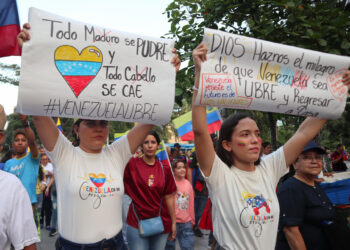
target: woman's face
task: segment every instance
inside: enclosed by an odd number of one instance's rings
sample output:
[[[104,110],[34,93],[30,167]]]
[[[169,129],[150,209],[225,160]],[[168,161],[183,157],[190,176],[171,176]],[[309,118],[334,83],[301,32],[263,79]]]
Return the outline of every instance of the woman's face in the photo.
[[[293,164],[296,172],[296,174],[302,175],[310,177],[311,176],[315,178],[316,178],[317,174],[318,176],[322,170],[322,155],[314,151],[308,151],[303,153],[298,157],[297,161]]]
[[[144,141],[142,145],[144,154],[147,157],[155,157],[156,153],[157,149],[158,151],[159,144],[157,142],[156,138],[152,135],[147,135],[147,136]]]
[[[48,157],[45,153],[44,155],[42,155],[40,160],[42,165],[45,166],[48,164],[49,160],[48,161]]]
[[[180,178],[185,178],[186,172],[186,167],[184,163],[182,162],[178,162],[175,168],[173,169],[175,177]]]
[[[75,126],[74,129],[80,140],[80,144],[79,145],[81,149],[88,153],[97,153],[101,152],[103,146],[106,142],[109,130],[109,125],[108,121],[100,120],[82,120],[79,126]]]
[[[240,120],[234,129],[231,137],[231,141],[223,141],[223,145],[225,149],[231,152],[233,157],[233,163],[235,164],[236,161],[253,163],[259,159],[262,141],[260,137],[260,131],[256,123],[253,119],[249,118],[245,118]]]

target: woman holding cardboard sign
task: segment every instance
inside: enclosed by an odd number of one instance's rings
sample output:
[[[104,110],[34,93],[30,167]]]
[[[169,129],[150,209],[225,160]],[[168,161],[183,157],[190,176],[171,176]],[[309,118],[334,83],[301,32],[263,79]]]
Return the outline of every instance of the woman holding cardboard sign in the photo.
[[[277,183],[282,175],[287,172],[289,166],[298,156],[309,141],[313,139],[324,125],[327,120],[308,117],[300,126],[297,132],[288,140],[286,144],[275,152],[259,160],[261,145],[260,131],[255,121],[246,114],[236,114],[229,117],[223,122],[215,153],[206,124],[206,112],[205,107],[194,105],[198,92],[201,64],[206,61],[207,47],[202,43],[192,52],[196,70],[192,111],[192,120],[197,158],[202,172],[204,174],[213,203],[213,217],[214,235],[222,249],[275,249],[279,215],[279,205],[275,190]],[[343,83],[349,88],[350,84],[350,71],[343,76]]]
[[[79,147],[74,147],[57,128],[52,118],[38,116],[33,119],[40,139],[53,162],[56,180],[57,190],[58,213],[59,249],[126,249],[123,240],[121,231],[122,227],[122,196],[124,192],[123,177],[124,168],[131,157],[153,126],[152,124],[138,124],[125,136],[110,145],[104,147],[108,135],[109,125],[108,121],[79,119],[74,123],[74,131],[79,141]],[[29,24],[25,24],[23,30],[18,36],[19,43],[22,47],[24,41],[31,39],[28,32]],[[178,71],[180,64],[180,58],[175,54],[171,62]]]

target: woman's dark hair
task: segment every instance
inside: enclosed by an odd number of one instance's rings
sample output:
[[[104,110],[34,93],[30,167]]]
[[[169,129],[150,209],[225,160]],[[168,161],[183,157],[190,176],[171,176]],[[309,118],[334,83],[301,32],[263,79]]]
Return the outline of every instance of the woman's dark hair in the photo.
[[[233,132],[240,120],[247,118],[254,120],[249,114],[241,113],[236,113],[232,115],[231,115],[226,119],[224,121],[221,126],[219,134],[219,138],[216,145],[216,152],[218,156],[230,169],[233,164],[232,154],[228,151],[223,148],[222,143],[224,140],[229,141],[231,141]],[[260,163],[260,159],[259,159],[253,164],[257,165]]]
[[[39,166],[38,177],[40,181],[43,181],[44,178],[44,174],[42,165],[40,164]]]
[[[160,144],[160,138],[156,131],[152,130],[148,132],[147,135],[147,136],[150,135],[154,136],[157,142],[157,144]]]
[[[82,123],[82,119],[79,119],[75,121],[73,125],[72,136],[73,136],[73,140],[72,144],[74,147],[78,147],[80,143],[80,139],[79,139],[77,134],[75,133],[74,126],[78,126],[79,128],[81,121]]]
[[[186,162],[185,161],[181,159],[176,159],[178,160],[174,160],[171,165],[172,169],[174,169],[178,166],[176,165],[181,162],[184,163],[185,167],[186,166]]]

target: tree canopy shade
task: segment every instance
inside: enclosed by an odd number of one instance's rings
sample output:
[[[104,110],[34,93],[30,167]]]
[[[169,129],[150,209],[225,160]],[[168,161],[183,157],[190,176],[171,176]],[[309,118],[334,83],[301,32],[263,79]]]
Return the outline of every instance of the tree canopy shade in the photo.
[[[183,99],[190,100],[191,94],[190,90],[194,81],[194,68],[191,55],[193,49],[202,41],[203,29],[205,27],[224,31],[293,46],[346,56],[350,56],[350,5],[349,1],[295,0],[270,1],[265,0],[175,0],[167,6],[166,12],[171,26],[168,36],[177,39],[177,48],[181,55],[182,61],[190,60],[188,66],[179,72],[176,84],[176,101],[180,106]],[[344,125],[350,123],[350,106],[348,101],[346,111],[340,119],[328,123],[326,127],[331,130],[321,134],[326,141],[340,140],[344,143],[350,144],[350,139],[344,137],[350,134],[350,126]],[[283,124],[291,123],[292,119],[285,115],[266,113],[262,116],[256,115],[262,121],[269,121],[272,146],[276,148],[277,144],[276,131],[276,120],[282,120]],[[281,138],[278,143],[283,144],[292,131],[283,131]],[[298,117],[296,123],[300,122]],[[338,129],[330,129],[335,127]]]

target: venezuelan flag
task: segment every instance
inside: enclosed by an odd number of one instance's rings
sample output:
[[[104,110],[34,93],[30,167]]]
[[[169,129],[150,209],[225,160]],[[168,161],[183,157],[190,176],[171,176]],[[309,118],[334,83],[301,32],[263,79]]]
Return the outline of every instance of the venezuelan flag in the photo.
[[[115,141],[119,140],[122,136],[126,135],[130,130],[125,131],[127,132],[118,133],[114,133],[114,141]]]
[[[192,111],[190,111],[179,117],[173,120],[173,122],[182,141],[187,141],[194,140],[193,130],[192,125]],[[213,108],[209,107],[207,109],[207,122],[208,130],[210,134],[220,130],[221,124],[222,124],[222,120],[219,112],[217,108]]]
[[[169,166],[170,168],[170,162],[165,146],[163,141],[161,141],[160,144],[160,146],[156,153],[156,155],[159,161],[162,162],[163,166]]]
[[[57,119],[56,126],[63,134],[63,130],[61,124],[60,118],[58,117]]]
[[[1,39],[0,46],[0,57],[13,56],[17,56],[21,55],[21,50],[18,44],[17,40],[17,36],[20,31],[20,25],[18,12],[17,7],[16,0],[0,0],[0,35]]]

